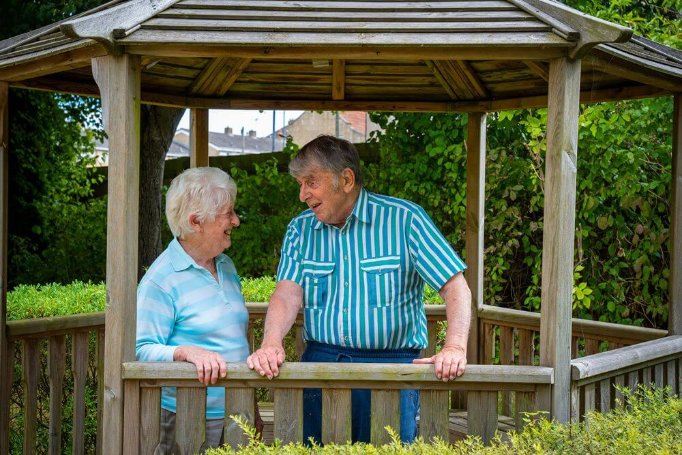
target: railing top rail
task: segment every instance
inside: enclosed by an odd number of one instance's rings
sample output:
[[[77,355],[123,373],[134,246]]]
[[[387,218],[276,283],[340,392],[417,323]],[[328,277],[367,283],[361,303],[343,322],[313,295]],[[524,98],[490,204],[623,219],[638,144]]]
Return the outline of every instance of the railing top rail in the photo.
[[[682,336],[669,336],[664,338],[645,342],[635,345],[629,346],[576,359],[571,361],[571,372],[573,380],[585,379],[620,370],[625,370],[634,366],[677,354],[682,354]]]
[[[59,316],[19,320],[7,321],[8,336],[10,340],[24,337],[54,335],[73,330],[84,330],[97,328],[105,324],[105,312],[96,312],[73,315]]]
[[[245,363],[228,363],[227,378],[219,380],[224,386],[231,381],[265,381],[274,387],[278,381],[319,381],[332,383],[357,381],[363,383],[376,382],[378,386],[392,382],[401,383],[408,382],[415,385],[444,384],[434,376],[433,365],[401,364],[308,363],[288,362],[281,366],[279,377],[269,381],[248,368]],[[511,384],[552,384],[554,380],[553,369],[549,367],[529,366],[512,366],[475,365],[469,364],[464,374],[453,382]],[[123,379],[148,380],[196,380],[196,370],[193,365],[182,362],[125,362],[122,368]]]

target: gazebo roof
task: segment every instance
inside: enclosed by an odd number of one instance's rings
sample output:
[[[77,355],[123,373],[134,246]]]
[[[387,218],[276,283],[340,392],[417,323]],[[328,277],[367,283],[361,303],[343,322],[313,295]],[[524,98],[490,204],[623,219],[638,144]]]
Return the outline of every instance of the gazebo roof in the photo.
[[[548,60],[562,56],[583,57],[581,88],[583,102],[658,95],[681,90],[682,84],[682,52],[632,35],[629,29],[587,16],[558,3],[543,0],[421,1],[382,1],[192,0],[117,0],[75,17],[0,43],[0,79],[17,86],[98,96],[99,92],[92,75],[91,58],[121,51],[142,56],[142,100],[151,103],[204,108],[257,108],[458,111],[481,111],[546,105]]]

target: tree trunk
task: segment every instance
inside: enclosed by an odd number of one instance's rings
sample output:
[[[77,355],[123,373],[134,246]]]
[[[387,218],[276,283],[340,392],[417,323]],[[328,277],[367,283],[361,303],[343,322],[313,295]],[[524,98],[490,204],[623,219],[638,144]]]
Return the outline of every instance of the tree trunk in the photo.
[[[141,105],[140,188],[140,198],[138,279],[142,277],[146,269],[158,256],[162,250],[161,236],[162,210],[162,190],[164,169],[166,153],[172,142],[178,123],[184,113],[184,109],[149,105]]]

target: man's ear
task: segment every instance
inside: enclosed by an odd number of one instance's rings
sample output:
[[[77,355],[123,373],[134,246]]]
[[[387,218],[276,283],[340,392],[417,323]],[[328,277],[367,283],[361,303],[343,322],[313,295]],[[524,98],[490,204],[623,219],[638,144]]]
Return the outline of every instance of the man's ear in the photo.
[[[198,218],[198,214],[193,213],[189,215],[189,223],[191,227],[194,232],[200,232],[201,230],[201,224]]]
[[[349,168],[345,168],[341,174],[341,186],[342,190],[346,193],[351,193],[356,186],[356,182],[354,172]]]

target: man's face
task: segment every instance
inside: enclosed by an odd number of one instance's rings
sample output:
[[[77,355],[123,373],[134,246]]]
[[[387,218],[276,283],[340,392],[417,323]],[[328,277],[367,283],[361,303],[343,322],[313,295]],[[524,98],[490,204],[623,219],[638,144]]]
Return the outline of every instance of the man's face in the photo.
[[[354,197],[343,174],[339,175],[327,170],[317,167],[309,169],[304,175],[296,177],[299,187],[299,199],[308,205],[320,222],[342,227],[352,210],[355,202]]]

